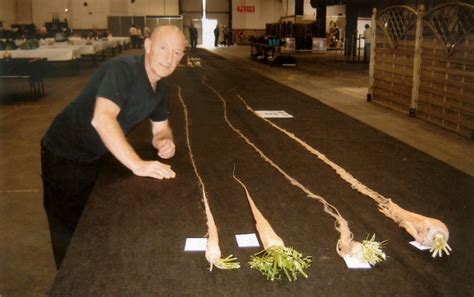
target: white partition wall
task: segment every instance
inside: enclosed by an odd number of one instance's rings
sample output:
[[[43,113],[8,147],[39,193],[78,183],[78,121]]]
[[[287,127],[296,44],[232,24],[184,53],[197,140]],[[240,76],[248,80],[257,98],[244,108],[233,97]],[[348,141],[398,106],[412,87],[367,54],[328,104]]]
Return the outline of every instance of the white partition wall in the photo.
[[[179,0],[135,0],[132,4],[132,1],[128,0],[124,0],[127,4],[127,11],[128,15],[149,15],[172,16],[179,15]],[[195,1],[201,1],[197,0]]]
[[[217,20],[218,24],[221,28],[229,26],[230,22],[230,16],[229,1],[217,0],[206,0],[206,15],[207,19],[213,19]]]
[[[88,29],[93,28],[102,29],[107,28],[107,16],[109,13],[109,2],[101,0],[83,0],[79,1],[75,0],[72,3],[72,7],[71,11],[72,17],[70,22],[70,26],[75,29]],[[84,2],[88,2],[88,6],[84,6]]]
[[[18,2],[25,3],[22,7],[27,5],[27,1],[31,2],[31,20],[37,27],[52,21],[53,14],[57,14],[62,22],[66,18],[71,28],[76,29],[90,29],[92,28],[103,29],[107,28],[108,23],[107,16],[143,16],[147,15],[158,16],[175,16],[179,15],[179,0],[135,0],[132,4],[132,0],[34,0],[0,0],[1,9],[4,5],[6,10],[2,9],[2,12],[7,10],[11,11],[16,7]]]
[[[58,16],[61,22],[67,19],[71,29],[89,29],[93,28],[102,29],[108,28],[108,16],[177,16],[181,14],[183,27],[185,32],[192,21],[199,25],[198,20],[202,19],[202,0],[133,0],[105,0],[0,0],[0,18],[4,23],[4,27],[8,28],[10,24],[19,22],[26,23],[33,22],[38,28],[47,22],[52,22],[53,14]],[[265,30],[265,23],[274,23],[279,21],[281,17],[294,15],[295,7],[295,0],[282,1],[276,0],[207,0],[207,18],[217,20],[220,26],[228,26],[232,21],[232,28],[253,30],[254,29]],[[305,14],[308,7],[309,0],[305,0]]]
[[[121,0],[108,0],[109,2],[109,13],[112,15],[126,15],[128,10],[128,2]]]
[[[11,24],[17,23],[16,19],[16,15],[12,12],[16,11],[16,1],[12,0],[1,0],[0,3],[0,19],[3,23],[3,28],[8,29],[10,28]]]

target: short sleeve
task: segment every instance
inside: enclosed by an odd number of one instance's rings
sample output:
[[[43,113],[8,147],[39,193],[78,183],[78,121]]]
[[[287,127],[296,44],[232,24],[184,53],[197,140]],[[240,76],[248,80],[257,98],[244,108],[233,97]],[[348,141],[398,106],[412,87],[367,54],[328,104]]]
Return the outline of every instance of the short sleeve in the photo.
[[[163,79],[159,81],[158,86],[158,103],[157,105],[150,115],[150,120],[155,121],[153,122],[158,122],[166,120],[168,117],[168,85],[165,79]]]
[[[96,96],[106,98],[116,103],[119,107],[123,106],[127,97],[127,90],[132,82],[131,76],[131,70],[126,63],[121,62],[117,62],[109,64],[104,71],[106,71],[98,87]]]

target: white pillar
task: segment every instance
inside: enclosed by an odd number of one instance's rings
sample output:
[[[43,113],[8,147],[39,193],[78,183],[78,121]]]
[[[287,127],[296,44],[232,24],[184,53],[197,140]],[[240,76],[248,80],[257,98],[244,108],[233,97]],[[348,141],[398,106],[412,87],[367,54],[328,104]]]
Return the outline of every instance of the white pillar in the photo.
[[[371,44],[370,53],[369,74],[369,87],[367,97],[367,101],[369,102],[372,100],[373,96],[374,82],[375,60],[376,37],[376,32],[377,28],[376,23],[376,19],[377,9],[373,8],[372,12],[371,25],[371,40],[370,46]]]
[[[411,117],[415,117],[418,103],[419,91],[420,79],[421,57],[421,50],[423,26],[423,18],[425,11],[424,5],[420,5],[417,13],[416,30],[415,51],[414,56],[413,75],[412,92],[411,96],[410,109],[409,114]]]

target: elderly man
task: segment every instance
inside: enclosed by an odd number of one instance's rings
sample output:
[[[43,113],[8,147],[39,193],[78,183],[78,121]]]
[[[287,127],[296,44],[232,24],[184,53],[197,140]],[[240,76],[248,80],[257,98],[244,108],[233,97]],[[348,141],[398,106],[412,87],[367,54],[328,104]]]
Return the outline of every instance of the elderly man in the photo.
[[[145,54],[140,56],[124,56],[115,58],[102,65],[89,80],[79,95],[55,119],[43,138],[41,144],[42,175],[44,190],[44,208],[47,213],[56,265],[59,269],[75,228],[98,176],[100,157],[108,151],[136,175],[158,179],[168,179],[176,177],[170,166],[156,160],[142,160],[126,139],[126,134],[135,126],[147,118],[151,120],[152,132],[152,145],[157,150],[159,158],[166,159],[173,157],[175,153],[175,145],[167,117],[166,77],[173,73],[184,54],[186,42],[183,34],[179,28],[174,26],[162,26],[154,30],[151,37],[144,41]]]

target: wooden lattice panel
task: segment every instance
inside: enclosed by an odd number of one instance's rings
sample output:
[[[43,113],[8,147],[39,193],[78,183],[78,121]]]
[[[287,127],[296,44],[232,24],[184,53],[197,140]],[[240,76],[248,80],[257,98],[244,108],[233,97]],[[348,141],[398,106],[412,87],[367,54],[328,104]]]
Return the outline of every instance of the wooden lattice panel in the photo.
[[[407,33],[414,25],[416,21],[416,11],[408,7],[404,6],[395,6],[384,10],[380,12],[379,16],[377,18],[377,24],[387,37],[392,48],[396,48],[398,46],[398,42],[403,39]]]
[[[432,27],[425,23],[423,34],[421,74],[417,112],[417,116],[431,122],[458,133],[465,137],[470,138],[474,137],[474,57],[473,53],[474,49],[474,34],[469,34],[463,37],[463,41],[457,44],[449,56],[446,50],[444,42],[432,31]]]
[[[419,22],[421,31],[419,43],[421,56],[415,55],[417,14],[413,9],[401,6],[396,6],[383,10],[376,19],[377,25],[373,71],[372,100],[378,103],[400,111],[407,112],[420,118],[436,124],[474,140],[474,6],[464,3],[449,2],[436,7],[423,16],[423,9],[419,13]]]
[[[448,54],[452,54],[456,46],[464,41],[466,36],[473,31],[474,25],[474,10],[472,6],[464,3],[447,3],[437,7],[426,14],[424,18],[427,24],[431,29],[432,31],[443,44]]]
[[[377,103],[383,105],[392,109],[408,113],[410,106],[413,78],[413,65],[415,42],[415,25],[410,21],[411,27],[407,28],[407,22],[401,27],[400,22],[390,21],[394,15],[400,14],[400,7],[395,7],[395,12],[389,12],[392,10],[386,10],[382,18],[378,20],[378,24],[376,33],[375,64],[373,92],[372,100]],[[385,23],[402,28],[403,33],[398,29],[392,29],[388,25],[384,30],[380,30]],[[394,39],[394,33],[389,34],[386,32],[396,32],[400,32],[396,34],[396,42]],[[392,46],[395,42],[396,47]]]

